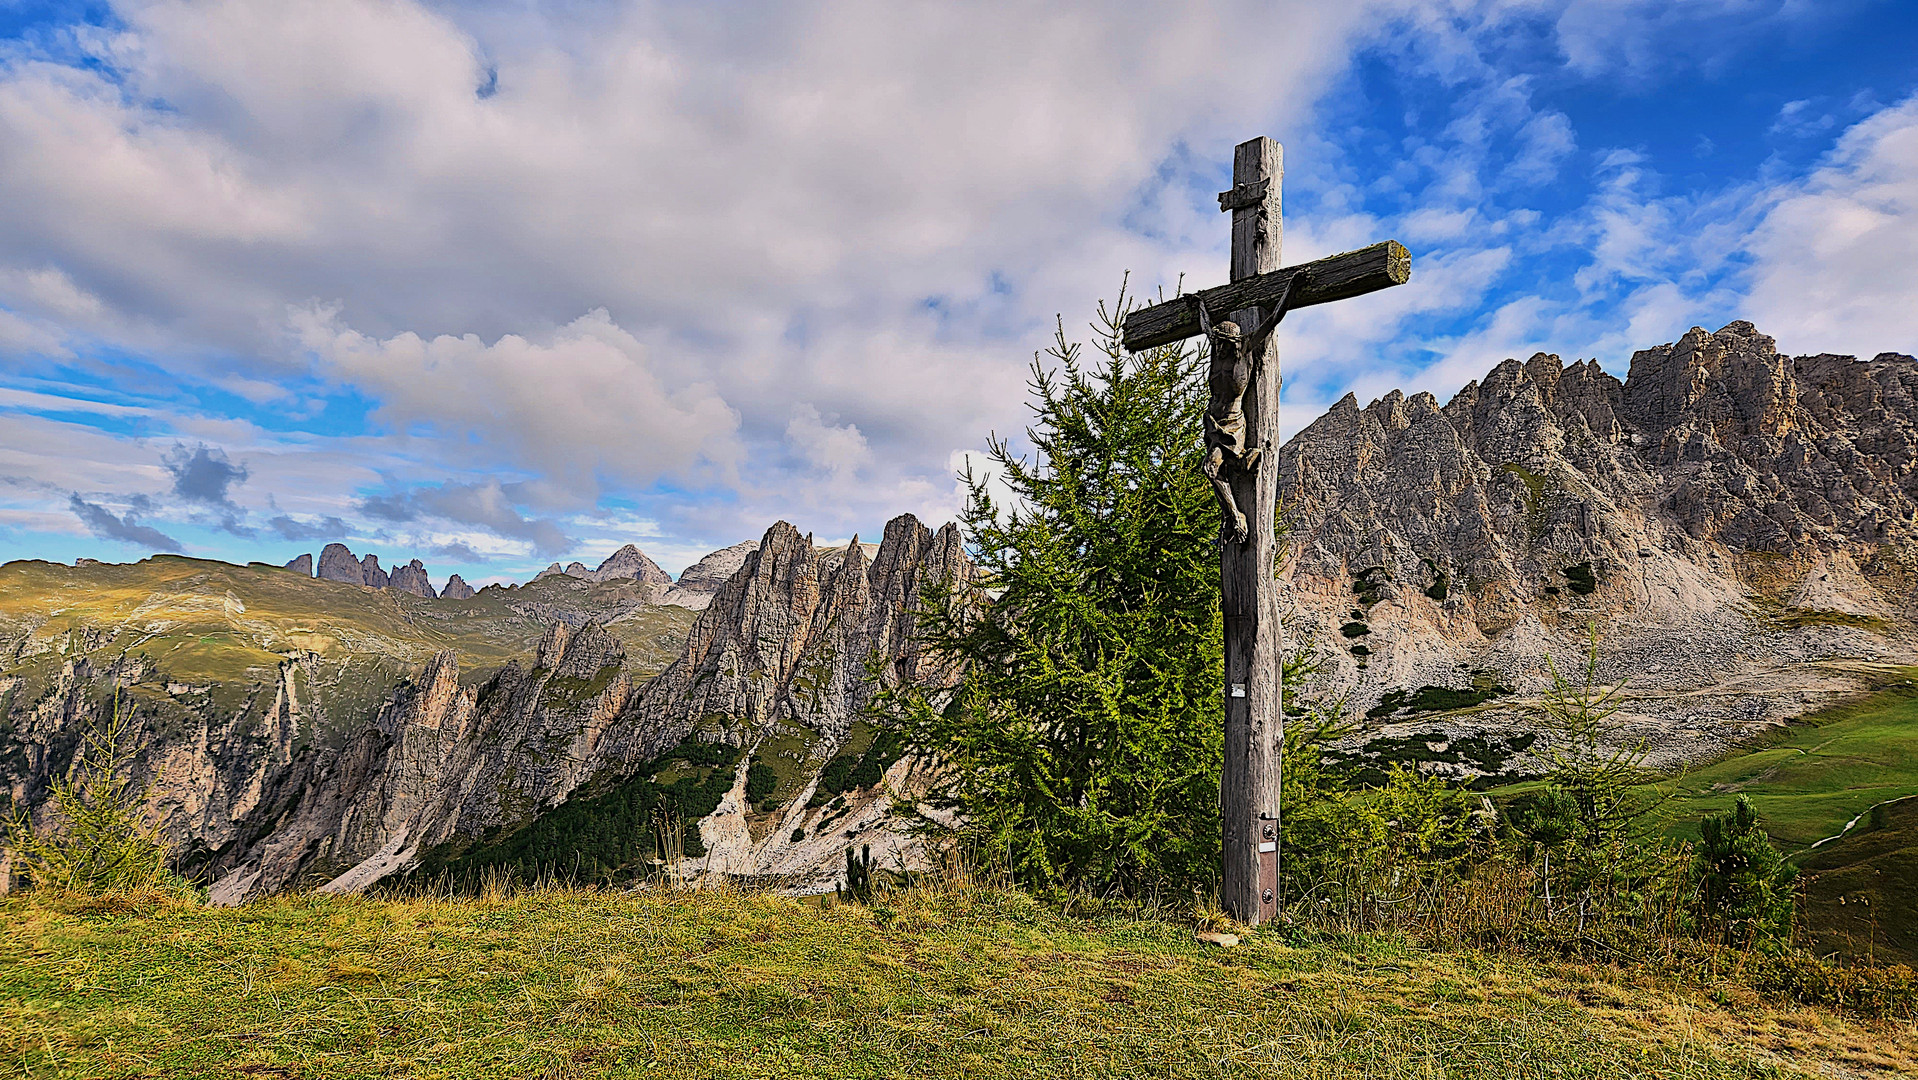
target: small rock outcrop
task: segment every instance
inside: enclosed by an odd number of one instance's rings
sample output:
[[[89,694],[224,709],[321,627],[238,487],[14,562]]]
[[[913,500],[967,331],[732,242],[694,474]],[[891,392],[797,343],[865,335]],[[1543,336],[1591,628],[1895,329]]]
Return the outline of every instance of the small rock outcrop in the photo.
[[[362,560],[362,583],[373,588],[387,588],[390,582],[389,577],[381,567],[377,555],[367,554]]]
[[[285,564],[285,569],[289,570],[309,578],[313,576],[313,558],[311,554],[303,554]]]
[[[427,598],[433,598],[437,595],[420,560],[414,558],[408,565],[396,567],[391,573],[388,580],[388,588]]]
[[[664,594],[661,601],[700,611],[708,605],[715,594],[739,569],[750,555],[760,547],[759,541],[745,541],[711,553],[684,570],[677,581]]]
[[[455,573],[449,577],[440,594],[440,599],[457,600],[471,599],[477,594],[463,579],[459,574]]]
[[[318,563],[317,576],[324,580],[357,585],[365,585],[365,573],[361,563],[343,543],[326,544],[321,553]]]

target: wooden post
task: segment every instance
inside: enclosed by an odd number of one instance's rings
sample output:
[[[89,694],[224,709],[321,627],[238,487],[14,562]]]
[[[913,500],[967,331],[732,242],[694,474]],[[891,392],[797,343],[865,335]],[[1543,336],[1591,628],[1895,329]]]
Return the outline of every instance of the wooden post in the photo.
[[[1283,741],[1281,625],[1277,573],[1278,400],[1281,381],[1275,334],[1264,337],[1239,406],[1245,421],[1244,449],[1261,451],[1251,472],[1229,471],[1232,505],[1245,516],[1248,534],[1244,542],[1221,542],[1221,572],[1226,684],[1221,802],[1223,843],[1222,905],[1235,919],[1253,926],[1277,913],[1280,767]],[[1240,329],[1262,325],[1272,306],[1283,302],[1287,310],[1359,296],[1410,281],[1411,255],[1394,240],[1281,270],[1281,146],[1267,137],[1240,144],[1235,150],[1233,190],[1220,194],[1221,209],[1233,212],[1230,282],[1127,314],[1122,329],[1124,345],[1135,352],[1191,337],[1227,312]],[[1217,367],[1236,380],[1238,364]]]
[[[1277,410],[1281,380],[1275,334],[1265,338],[1245,400],[1248,446],[1264,448],[1255,470],[1232,480],[1234,499],[1247,518],[1248,542],[1220,545],[1226,688],[1222,791],[1223,859],[1222,905],[1234,919],[1255,926],[1276,913],[1276,848],[1279,808],[1279,769],[1282,744],[1280,614],[1276,568],[1276,503],[1278,479]],[[1220,199],[1232,212],[1231,281],[1236,282],[1279,269],[1281,238],[1282,149],[1273,139],[1261,137],[1240,144],[1234,152],[1233,191]],[[1266,312],[1247,307],[1230,315],[1241,328],[1256,325]]]

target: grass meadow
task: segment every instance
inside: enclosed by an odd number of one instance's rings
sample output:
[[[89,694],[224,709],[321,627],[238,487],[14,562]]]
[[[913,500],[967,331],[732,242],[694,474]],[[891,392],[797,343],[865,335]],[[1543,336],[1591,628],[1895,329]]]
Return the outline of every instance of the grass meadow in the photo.
[[[1739,793],[1750,797],[1767,831],[1784,854],[1796,854],[1841,831],[1852,820],[1874,804],[1918,794],[1918,684],[1918,669],[1905,669],[1897,684],[1850,703],[1813,713],[1767,739],[1765,745],[1746,748],[1712,764],[1692,769],[1679,779],[1675,795],[1663,810],[1676,835],[1695,840],[1704,814],[1725,812]]]
[[[161,899],[0,899],[0,1050],[11,1073],[29,1077],[1291,1077],[1710,1078],[1909,1075],[1918,1071],[1918,1026],[1765,999],[1742,985],[1735,970],[1704,980],[1635,967],[1423,949],[1393,937],[1318,938],[1274,927],[1227,949],[1195,942],[1190,922],[1080,904],[1072,914],[1004,889],[956,886],[893,894],[870,908],[723,889],[620,893],[551,889],[459,899],[286,896],[226,910]]]

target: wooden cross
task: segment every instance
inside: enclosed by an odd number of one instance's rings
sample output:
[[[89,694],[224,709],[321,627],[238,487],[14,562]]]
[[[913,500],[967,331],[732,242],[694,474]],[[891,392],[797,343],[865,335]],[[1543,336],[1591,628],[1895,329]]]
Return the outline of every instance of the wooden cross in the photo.
[[[1411,255],[1395,240],[1293,267],[1280,268],[1282,153],[1279,143],[1263,137],[1240,144],[1235,151],[1233,189],[1219,195],[1221,210],[1233,213],[1230,283],[1130,313],[1123,322],[1124,346],[1136,352],[1206,332],[1213,350],[1206,427],[1208,477],[1213,480],[1222,505],[1221,577],[1226,685],[1222,797],[1223,866],[1222,905],[1233,918],[1253,926],[1276,914],[1278,886],[1279,772],[1283,735],[1279,588],[1276,559],[1278,401],[1281,379],[1272,330],[1288,310],[1356,296],[1409,281]],[[1235,530],[1234,513],[1244,516],[1244,531]]]

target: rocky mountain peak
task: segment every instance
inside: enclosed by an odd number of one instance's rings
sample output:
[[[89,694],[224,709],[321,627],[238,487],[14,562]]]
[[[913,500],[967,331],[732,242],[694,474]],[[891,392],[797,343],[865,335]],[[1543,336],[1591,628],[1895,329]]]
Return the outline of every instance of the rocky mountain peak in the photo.
[[[593,573],[593,580],[602,581],[618,578],[631,578],[650,585],[669,586],[673,584],[673,579],[635,545],[629,543],[620,548],[600,564]]]
[[[396,567],[391,573],[389,579],[389,588],[428,598],[433,598],[437,595],[420,560],[414,559],[404,566]]]
[[[712,552],[684,570],[677,581],[666,593],[664,598],[666,602],[697,610],[703,609],[726,581],[738,571],[749,555],[758,549],[759,541],[746,541]]]
[[[603,560],[596,569],[590,569],[582,562],[574,561],[563,567],[556,561],[534,578],[560,574],[595,583],[618,580],[636,580],[643,584],[665,589],[673,584],[673,579],[634,544],[628,543]]]
[[[1634,353],[1626,385],[1625,407],[1638,426],[1649,432],[1662,432],[1668,458],[1697,435],[1708,438],[1723,446],[1751,437],[1782,439],[1797,428],[1796,383],[1791,359],[1778,353],[1773,338],[1759,333],[1750,322],[1737,321],[1712,334],[1695,327],[1675,343]]]
[[[1788,607],[1815,593],[1799,579],[1846,580],[1857,597],[1820,600],[1821,610],[1917,613],[1909,567],[1918,565],[1918,362],[1903,355],[1786,357],[1750,323],[1735,322],[1712,334],[1696,327],[1672,343],[1636,352],[1622,381],[1589,359],[1566,364],[1552,353],[1502,361],[1439,408],[1428,395],[1388,394],[1362,408],[1350,394],[1281,448],[1281,489],[1292,531],[1290,573],[1303,625],[1311,628],[1347,686],[1453,684],[1477,667],[1533,661],[1555,633],[1574,638],[1587,624],[1626,625],[1649,640],[1703,642],[1697,628],[1751,625],[1751,596]]]
[[[364,570],[361,563],[343,543],[330,543],[323,548],[318,563],[317,575],[320,579],[357,585],[365,583]]]

